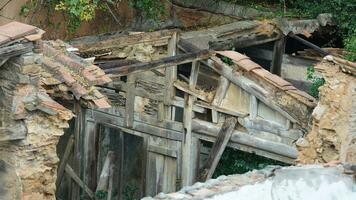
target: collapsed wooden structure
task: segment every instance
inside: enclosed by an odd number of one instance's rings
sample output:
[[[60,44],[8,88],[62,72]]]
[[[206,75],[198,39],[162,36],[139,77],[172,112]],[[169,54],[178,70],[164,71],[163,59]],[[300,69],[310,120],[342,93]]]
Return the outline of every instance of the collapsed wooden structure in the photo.
[[[202,50],[190,43],[179,42],[179,32],[175,30],[168,30],[150,33],[136,33],[128,35],[106,35],[94,38],[88,37],[72,41],[71,45],[79,50],[81,56],[90,60],[95,56],[95,64],[99,65],[113,81],[105,85],[96,88],[110,100],[112,108],[98,109],[88,109],[78,106],[75,133],[74,155],[78,158],[76,169],[72,171],[68,169],[71,174],[79,174],[82,178],[79,183],[89,197],[104,191],[110,199],[122,199],[128,191],[132,197],[137,198],[162,192],[171,192],[200,180],[210,178],[223,151],[226,146],[292,164],[298,155],[294,142],[303,136],[307,128],[311,112],[315,105],[315,100],[278,76],[271,73],[252,61],[247,57],[234,51],[222,51]],[[203,145],[203,141],[216,142],[206,162],[207,147]],[[78,198],[79,193],[72,193],[72,199]]]

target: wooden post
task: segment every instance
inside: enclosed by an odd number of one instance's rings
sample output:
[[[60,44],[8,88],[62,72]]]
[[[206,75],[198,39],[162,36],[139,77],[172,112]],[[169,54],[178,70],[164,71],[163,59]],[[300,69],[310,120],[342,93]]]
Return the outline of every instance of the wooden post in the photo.
[[[173,99],[175,95],[175,89],[173,84],[177,78],[177,67],[175,64],[174,66],[166,67],[166,71],[165,73],[167,90],[166,91],[164,102],[166,106],[166,117],[171,120],[174,120],[174,116],[172,113],[173,108],[174,107],[170,106]],[[169,40],[168,47],[168,55],[171,56],[175,56],[177,53],[177,47],[178,35],[175,31],[175,33],[173,33],[171,39]]]
[[[226,147],[228,142],[230,139],[236,125],[237,121],[236,117],[231,117],[227,119],[226,120],[219,131],[217,139],[213,146],[206,163],[202,169],[199,179],[199,181],[206,181],[206,180],[211,178],[223,153]]]
[[[184,132],[184,137],[182,143],[182,186],[187,186],[193,184],[195,177],[196,163],[194,159],[194,148],[197,148],[197,145],[193,146],[194,142],[193,143],[192,131],[192,127],[193,109],[193,105],[196,97],[195,97],[186,93],[185,94],[184,116],[183,120]],[[196,61],[192,63],[192,67],[189,82],[189,89],[195,89],[197,81],[199,70],[200,63]]]
[[[286,37],[283,37],[276,41],[275,41],[273,53],[272,57],[272,61],[271,65],[270,72],[279,76],[281,75],[281,69],[283,58],[283,56],[285,51]]]
[[[225,77],[221,76],[220,77],[218,87],[217,89],[213,100],[212,103],[213,106],[220,106],[220,105],[222,101],[225,96],[228,89],[229,85],[230,82]],[[219,122],[218,121],[218,111],[217,113],[216,109],[212,109],[212,121],[215,123]]]
[[[127,83],[128,89],[126,93],[126,97],[125,112],[125,123],[126,127],[130,127],[129,128],[133,126],[134,116],[135,98],[135,75],[128,75],[127,78]]]
[[[81,164],[82,159],[81,158],[81,146],[82,141],[81,134],[82,128],[83,118],[85,115],[79,101],[75,101],[74,105],[75,115],[76,115],[74,133],[74,142],[73,161],[73,168],[74,173],[79,174],[80,174]],[[80,190],[78,186],[77,185],[72,183],[72,195],[71,193],[72,198],[70,199],[78,199],[79,197]]]

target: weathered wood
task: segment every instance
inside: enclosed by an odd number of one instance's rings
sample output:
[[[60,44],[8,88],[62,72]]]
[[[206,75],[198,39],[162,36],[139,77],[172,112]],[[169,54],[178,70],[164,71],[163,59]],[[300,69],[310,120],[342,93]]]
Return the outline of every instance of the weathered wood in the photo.
[[[132,127],[134,118],[135,97],[135,76],[133,75],[129,75],[127,81],[128,91],[127,89],[126,95],[125,114],[125,126],[128,127]]]
[[[184,83],[179,81],[175,81],[177,82],[174,82],[174,86],[178,89],[186,93],[202,100],[207,102],[211,102],[211,100],[206,94],[206,93],[200,90],[198,90],[194,88],[186,87],[188,86]]]
[[[140,63],[140,61],[134,60],[119,59],[116,59],[112,60],[108,60],[96,61],[94,64],[99,66],[102,69],[107,69],[116,68],[124,66],[129,65]]]
[[[75,136],[71,135],[68,140],[64,153],[62,157],[58,168],[57,173],[56,187],[59,188],[62,181],[65,169],[66,166],[70,155],[73,149],[74,141],[74,137]],[[57,191],[59,191],[58,189]]]
[[[257,117],[258,113],[258,102],[257,98],[253,95],[250,94],[250,98],[249,113],[249,118],[251,119],[255,119]]]
[[[285,51],[286,39],[286,37],[281,37],[279,40],[275,41],[272,58],[271,69],[270,67],[270,72],[279,76],[281,76],[281,69],[283,60],[283,56]]]
[[[298,36],[291,32],[287,35],[290,37],[296,40],[313,49],[319,53],[324,56],[329,55],[330,55],[330,53],[322,49],[316,45]]]
[[[258,131],[263,131],[275,134],[279,136],[289,138],[295,140],[303,136],[303,132],[301,130],[295,129],[290,129],[288,130],[287,128],[273,122],[261,119],[253,119],[243,118],[239,118],[238,120],[240,124],[246,128],[251,129],[260,130]]]
[[[171,30],[165,30],[153,32],[135,34],[127,35],[118,34],[110,35],[88,36],[71,40],[70,43],[73,46],[79,49],[80,51],[85,53],[109,49],[112,48],[120,48],[125,47],[131,45],[143,43],[148,44],[152,43],[152,44],[160,42],[162,45],[166,45],[168,43],[162,43],[161,40],[167,40],[173,36],[171,35],[178,32],[177,28]]]
[[[115,155],[113,151],[109,151],[106,156],[102,170],[100,174],[99,180],[96,189],[96,193],[101,192],[108,192],[109,188],[109,180],[110,170],[113,164],[113,162]]]
[[[199,179],[199,180],[203,182],[211,178],[223,153],[230,138],[233,132],[237,122],[237,120],[235,117],[231,117],[227,119],[226,119],[221,128],[219,132],[216,140],[214,144],[207,160],[206,163],[202,169]]]
[[[194,160],[193,161],[194,155],[194,148],[197,148],[197,146],[193,146],[192,129],[192,118],[194,117],[193,108],[195,97],[190,94],[191,93],[186,93],[184,97],[185,99],[184,114],[183,121],[184,131],[184,135],[182,143],[182,185],[185,186],[192,185],[195,180],[195,173],[196,167]],[[189,90],[193,90],[195,89],[198,77],[200,64],[197,62],[193,62],[192,65],[189,81]]]
[[[65,168],[65,172],[82,188],[88,195],[92,200],[94,198],[94,194],[93,191],[89,190],[91,189],[86,186],[86,185],[79,177],[69,165],[67,164]]]
[[[180,97],[178,97],[176,96],[172,102],[172,106],[173,105],[177,107],[184,108],[184,99]],[[193,105],[193,111],[199,113],[207,113],[207,109],[204,108],[196,105]]]
[[[243,89],[249,93],[249,94],[253,95],[261,101],[270,107],[274,109],[287,118],[293,122],[297,122],[297,120],[288,113],[282,109],[282,108],[273,101],[271,99],[275,94],[266,90],[260,86],[253,82],[253,81],[242,75],[239,75],[233,71],[235,70],[225,64],[218,58],[213,56],[208,61],[208,65],[218,73],[225,77],[230,81]]]
[[[218,82],[218,87],[216,90],[216,92],[214,98],[212,102],[212,105],[216,107],[219,107],[222,102],[222,101],[224,98],[228,89],[229,85],[230,82],[225,77],[221,76],[220,75],[219,84]],[[218,113],[214,108],[212,111],[212,121],[215,123],[219,122],[218,121]]]
[[[114,169],[114,165],[112,165],[110,166],[109,175],[109,180],[108,191],[108,195],[107,200],[112,200],[113,190]]]
[[[294,159],[297,159],[298,152],[295,147],[290,146],[282,143],[274,142],[264,139],[259,138],[240,131],[234,130],[230,140],[232,142],[256,148],[265,151],[280,155]],[[217,137],[218,131],[219,133],[220,128],[219,126],[209,122],[197,119],[193,119],[192,124],[192,131],[199,133],[206,134],[210,136]]]
[[[81,138],[82,127],[84,116],[85,115],[84,111],[81,106],[79,101],[75,101],[74,105],[75,115],[76,115],[74,131],[74,142],[73,161],[73,168],[72,168],[76,174],[81,174],[81,142],[82,136]],[[72,184],[72,199],[76,199],[79,198],[79,188],[76,184]]]
[[[173,157],[171,158],[176,158],[178,157],[178,153],[177,151],[162,147],[150,145],[148,147],[148,151],[152,152],[166,156]]]
[[[183,54],[174,56],[166,57],[161,59],[148,62],[139,63],[131,65],[124,66],[117,68],[112,68],[104,70],[107,73],[113,73],[122,76],[134,73],[137,73],[149,70],[166,67],[179,65],[208,58],[211,54],[212,53],[208,50],[203,50],[199,52]]]
[[[222,107],[212,106],[208,103],[200,101],[196,101],[194,105],[196,105],[196,106],[208,109],[215,110],[221,113],[223,113],[234,116],[239,117],[244,117],[248,115],[248,113],[240,112],[235,111],[223,108]]]

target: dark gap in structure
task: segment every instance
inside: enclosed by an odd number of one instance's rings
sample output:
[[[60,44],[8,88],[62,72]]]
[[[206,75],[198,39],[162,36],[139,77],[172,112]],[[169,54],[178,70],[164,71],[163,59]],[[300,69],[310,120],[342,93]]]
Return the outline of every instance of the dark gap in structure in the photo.
[[[212,178],[216,178],[222,175],[241,174],[257,169],[262,169],[269,165],[273,165],[288,166],[289,164],[278,161],[260,156],[253,153],[250,153],[231,148],[232,147],[226,147]],[[210,150],[214,143],[208,141],[200,140],[200,144],[199,167],[203,166],[210,152]]]

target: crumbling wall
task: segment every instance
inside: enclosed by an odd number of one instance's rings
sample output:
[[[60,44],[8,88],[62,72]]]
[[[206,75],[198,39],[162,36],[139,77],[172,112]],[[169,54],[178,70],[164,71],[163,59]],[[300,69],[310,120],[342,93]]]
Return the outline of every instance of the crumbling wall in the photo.
[[[4,196],[10,199],[19,199],[30,200],[39,199],[44,200],[51,199],[55,199],[55,185],[57,170],[57,165],[59,161],[56,152],[56,146],[61,135],[63,135],[63,128],[67,128],[68,125],[66,121],[58,118],[58,116],[49,116],[40,112],[36,112],[29,116],[25,121],[27,132],[27,136],[24,140],[20,140],[12,142],[6,142],[0,143],[0,159],[14,169],[7,169],[16,171],[17,179],[12,174],[12,179],[6,182]]]
[[[316,70],[322,73],[325,80],[325,84],[319,88],[320,96],[320,100],[312,115],[312,128],[305,138],[298,141],[297,144],[299,151],[299,156],[297,162],[302,163],[323,163],[335,160],[340,160],[345,162],[356,163],[356,77],[342,72],[340,66],[331,62],[324,61],[316,65]]]

